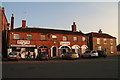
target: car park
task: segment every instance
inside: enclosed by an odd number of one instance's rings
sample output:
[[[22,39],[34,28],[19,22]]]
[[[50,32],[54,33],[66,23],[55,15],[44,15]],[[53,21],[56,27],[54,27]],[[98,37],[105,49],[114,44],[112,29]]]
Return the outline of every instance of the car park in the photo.
[[[98,52],[98,57],[102,57],[106,58],[107,56],[107,55],[106,51],[100,50],[96,51]]]
[[[87,51],[83,53],[81,57],[83,58],[86,57],[90,57],[88,58],[94,57],[98,57],[98,52],[93,50],[89,50],[91,51]]]
[[[67,52],[62,55],[62,59],[78,59],[79,57],[78,53],[74,52]]]
[[[15,51],[11,52],[8,54],[8,60],[19,60],[20,58],[19,54],[21,54],[19,52]]]
[[[40,52],[42,53],[38,53],[37,58],[37,60],[47,60],[48,62],[49,58],[48,53],[46,52]]]

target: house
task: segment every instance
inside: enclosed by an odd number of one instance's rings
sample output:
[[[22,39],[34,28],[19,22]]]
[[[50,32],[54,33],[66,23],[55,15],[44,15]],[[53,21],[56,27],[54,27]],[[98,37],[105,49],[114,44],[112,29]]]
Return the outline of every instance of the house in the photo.
[[[106,33],[102,33],[101,29],[97,32],[99,33],[95,32],[92,32],[87,34],[89,37],[89,44],[90,50],[103,50],[107,51],[107,53],[108,55],[117,54],[116,41],[116,37],[114,37]]]
[[[80,54],[85,52],[85,51],[88,47],[88,36],[86,34],[79,32],[77,32],[76,27],[76,25],[74,21],[72,25],[72,30],[63,30],[53,29],[37,28],[31,28],[27,26],[26,25],[26,20],[22,20],[22,26],[18,28],[14,28],[14,22],[13,18],[11,18],[11,22],[13,22],[11,28],[8,32],[8,53],[12,51],[17,51],[21,52],[23,51],[28,52],[26,51],[31,51],[31,53],[36,52],[34,53],[38,54],[38,52],[46,52],[48,53],[50,57],[59,57],[64,53],[69,51],[73,51],[78,53]]]
[[[3,43],[1,44],[0,45],[0,52],[1,52],[4,57],[6,55],[3,53],[7,53],[7,45],[5,45],[7,42],[7,32],[9,28],[9,24],[6,17],[5,13],[4,8],[0,6],[0,18],[1,16],[0,20],[1,18],[0,23],[0,43]]]

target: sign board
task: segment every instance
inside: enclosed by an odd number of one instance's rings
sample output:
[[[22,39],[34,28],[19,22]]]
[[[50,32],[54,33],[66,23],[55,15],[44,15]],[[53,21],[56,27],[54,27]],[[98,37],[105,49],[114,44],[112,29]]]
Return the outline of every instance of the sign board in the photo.
[[[17,40],[17,44],[25,44],[23,45],[27,44],[30,44],[30,41],[28,40]]]
[[[61,41],[60,44],[61,45],[70,45],[70,42],[65,42]]]
[[[11,45],[11,47],[36,47],[36,45]]]

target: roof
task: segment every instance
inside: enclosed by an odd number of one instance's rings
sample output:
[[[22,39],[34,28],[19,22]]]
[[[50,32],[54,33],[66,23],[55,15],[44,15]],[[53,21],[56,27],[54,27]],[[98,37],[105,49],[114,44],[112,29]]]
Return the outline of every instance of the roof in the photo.
[[[63,30],[53,29],[39,28],[25,28],[19,27],[21,28],[16,28],[8,31],[13,32],[27,32],[40,33],[52,33],[63,34],[67,34],[72,35],[70,34],[75,35],[85,35],[85,36],[87,35],[81,32],[73,32],[69,30]]]
[[[97,37],[108,38],[115,38],[115,39],[117,38],[105,33],[100,33],[93,32],[86,34],[89,35],[93,37]]]

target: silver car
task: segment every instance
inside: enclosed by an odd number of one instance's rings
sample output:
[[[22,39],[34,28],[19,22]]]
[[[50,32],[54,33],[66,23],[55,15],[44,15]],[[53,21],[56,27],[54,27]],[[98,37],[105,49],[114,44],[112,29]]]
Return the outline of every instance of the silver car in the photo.
[[[84,53],[83,53],[81,57],[84,57],[82,58],[87,57],[98,57],[98,53],[99,52],[95,51],[91,50],[93,51],[87,51]]]
[[[63,60],[64,59],[78,59],[79,57],[78,53],[74,52],[68,52],[62,55]]]

